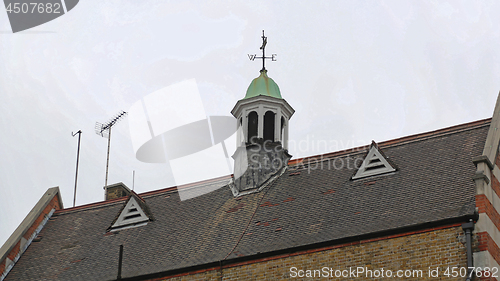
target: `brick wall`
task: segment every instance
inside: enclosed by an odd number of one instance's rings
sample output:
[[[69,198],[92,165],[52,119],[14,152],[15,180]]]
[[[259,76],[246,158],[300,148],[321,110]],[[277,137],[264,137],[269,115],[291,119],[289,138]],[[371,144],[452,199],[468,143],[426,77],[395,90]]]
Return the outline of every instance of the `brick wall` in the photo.
[[[500,183],[497,178],[498,164],[500,163],[500,159],[497,155],[493,171],[483,165],[483,167],[478,167],[478,170],[483,170],[488,169],[486,175],[488,180],[484,181],[479,185],[478,192],[476,196],[476,207],[479,214],[479,219],[476,225],[475,235],[478,239],[478,252],[475,253],[475,266],[482,266],[497,267],[500,262],[500,249],[498,245],[500,245],[500,216],[499,212],[500,208]],[[482,278],[481,280],[491,280]]]
[[[478,244],[478,250],[480,251],[487,252],[494,260],[498,264],[500,264],[500,249],[498,245],[499,242],[491,236],[496,236],[495,233],[500,230],[500,215],[498,211],[500,207],[498,200],[500,197],[500,184],[493,170],[490,177],[490,182],[487,186],[487,188],[491,188],[492,191],[490,196],[493,201],[498,203],[494,205],[484,194],[476,195],[476,206],[479,213],[486,214],[493,224],[496,230],[491,230],[479,232],[476,233]],[[500,167],[500,154],[497,150],[497,156],[494,164],[495,168]],[[484,278],[484,277],[479,280],[498,280],[495,278]],[[491,261],[489,265],[492,265]]]
[[[364,241],[322,249],[313,250],[284,256],[274,257],[232,265],[227,265],[222,268],[214,268],[191,274],[186,274],[153,280],[220,280],[221,275],[226,280],[271,280],[294,279],[308,279],[306,278],[292,278],[290,268],[295,266],[299,270],[321,270],[324,266],[336,270],[349,270],[349,268],[364,267],[371,270],[391,270],[395,276],[397,270],[422,270],[422,277],[414,277],[392,278],[394,280],[462,280],[466,278],[448,278],[443,274],[446,267],[467,267],[466,252],[463,237],[463,231],[460,226],[456,225],[440,229],[426,230],[419,233],[413,233]],[[384,280],[384,278],[370,278],[362,274],[355,278],[331,278],[331,280]],[[429,266],[433,269],[440,266],[439,278],[429,277]]]

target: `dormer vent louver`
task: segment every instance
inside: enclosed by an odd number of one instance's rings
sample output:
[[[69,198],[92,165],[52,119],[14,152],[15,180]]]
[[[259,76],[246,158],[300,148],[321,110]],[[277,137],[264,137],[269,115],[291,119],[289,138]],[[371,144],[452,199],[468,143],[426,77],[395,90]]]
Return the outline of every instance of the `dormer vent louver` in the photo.
[[[396,170],[387,160],[382,154],[379,150],[377,145],[373,140],[370,149],[363,162],[356,174],[352,178],[353,180],[370,176],[378,175],[396,171]]]
[[[125,206],[122,210],[118,217],[109,229],[112,231],[127,228],[138,226],[145,225],[150,219],[139,203],[135,197],[131,195]]]

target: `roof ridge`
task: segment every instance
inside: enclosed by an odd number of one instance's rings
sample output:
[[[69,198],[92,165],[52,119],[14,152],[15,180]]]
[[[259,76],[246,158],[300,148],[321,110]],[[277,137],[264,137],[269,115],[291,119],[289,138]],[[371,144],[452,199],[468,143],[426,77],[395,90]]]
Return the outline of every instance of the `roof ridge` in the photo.
[[[456,125],[422,133],[415,134],[381,142],[377,143],[380,149],[390,147],[421,141],[446,135],[449,135],[465,131],[479,128],[490,124],[492,117],[471,122]],[[362,153],[369,149],[371,144],[365,145],[328,153],[314,155],[296,159],[293,159],[288,162],[289,165],[297,165],[303,163],[305,160],[322,157],[320,161],[326,160],[332,157],[345,156]]]
[[[142,193],[140,193],[140,196],[145,198],[171,191],[176,191],[177,189],[181,189],[188,188],[201,185],[202,184],[206,184],[216,182],[225,179],[229,179],[233,177],[233,174],[229,174],[231,175],[227,175],[209,179],[199,181],[186,184],[178,186],[174,186],[161,189],[157,190],[149,191]]]
[[[86,210],[93,209],[115,205],[127,200],[129,198],[127,197],[122,197],[114,199],[103,201],[96,202],[68,208],[56,210],[55,214],[58,215],[73,213]]]
[[[179,189],[188,188],[202,184],[205,184],[219,181],[225,179],[229,179],[233,177],[232,173],[231,175],[227,175],[191,183],[178,186],[173,186],[156,190],[143,192],[144,193],[135,193],[142,201],[146,198],[172,191],[174,192]],[[108,206],[118,204],[124,201],[128,200],[128,196],[124,196],[119,198],[108,200],[96,202],[74,207],[63,209],[57,210],[55,214],[66,214],[80,211]]]
[[[459,133],[465,131],[472,130],[483,127],[490,124],[492,118],[487,118],[485,119],[479,120],[467,123],[460,124],[449,127],[439,129],[432,131],[416,134],[399,138],[381,142],[379,145],[385,147],[389,147],[406,144],[407,143],[420,141],[452,134]],[[410,139],[406,142],[405,139]]]

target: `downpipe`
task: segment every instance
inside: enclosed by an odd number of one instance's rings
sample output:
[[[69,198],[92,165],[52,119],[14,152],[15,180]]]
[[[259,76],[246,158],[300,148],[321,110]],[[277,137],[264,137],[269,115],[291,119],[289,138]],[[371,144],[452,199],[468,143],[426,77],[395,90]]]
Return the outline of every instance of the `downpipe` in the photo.
[[[468,281],[472,280],[472,276],[470,271],[473,266],[473,262],[472,241],[472,233],[474,229],[474,223],[471,219],[471,221],[462,224],[462,229],[464,230],[466,241],[467,261],[467,268],[468,266],[467,273],[467,278],[464,280]]]

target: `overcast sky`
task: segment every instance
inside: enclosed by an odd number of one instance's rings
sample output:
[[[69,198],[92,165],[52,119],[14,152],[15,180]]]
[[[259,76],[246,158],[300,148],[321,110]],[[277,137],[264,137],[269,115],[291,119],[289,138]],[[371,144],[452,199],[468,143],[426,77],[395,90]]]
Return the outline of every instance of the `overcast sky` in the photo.
[[[490,117],[500,88],[500,17],[500,1],[180,1],[107,1],[85,0],[64,16],[24,32],[12,34],[6,12],[0,11],[0,246],[8,238],[48,188],[59,185],[65,207],[72,207],[76,159],[77,139],[70,134],[82,129],[77,205],[103,201],[107,140],[94,132],[95,121],[104,122],[121,110],[128,111],[133,104],[157,90],[188,79],[196,80],[206,115],[228,115],[238,99],[243,98],[250,82],[259,75],[260,62],[249,60],[247,54],[258,54],[263,28],[268,36],[267,53],[277,53],[277,62],[267,62],[268,75],[280,86],[282,96],[296,111],[290,122],[290,152],[296,158],[353,147],[433,130]],[[175,185],[169,164],[142,163],[135,158],[128,122],[126,118],[114,127],[111,145],[109,183],[123,182],[132,188],[132,176],[135,169],[135,191],[139,193]],[[327,140],[328,147],[313,145],[320,140]]]

